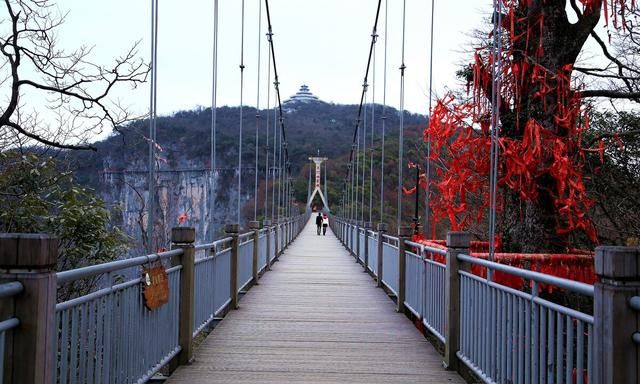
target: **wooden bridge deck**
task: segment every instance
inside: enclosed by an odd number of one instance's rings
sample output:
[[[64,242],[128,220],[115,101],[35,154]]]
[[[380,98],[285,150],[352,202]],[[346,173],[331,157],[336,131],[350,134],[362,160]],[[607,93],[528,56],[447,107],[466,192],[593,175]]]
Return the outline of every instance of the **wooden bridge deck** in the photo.
[[[241,299],[239,310],[231,311],[198,348],[192,365],[180,367],[168,380],[169,384],[237,383],[465,383],[458,375],[443,369],[440,356],[404,315],[396,313],[394,304],[352,258],[329,230],[326,236],[316,236],[315,224],[309,222],[295,242],[288,248],[269,272]]]

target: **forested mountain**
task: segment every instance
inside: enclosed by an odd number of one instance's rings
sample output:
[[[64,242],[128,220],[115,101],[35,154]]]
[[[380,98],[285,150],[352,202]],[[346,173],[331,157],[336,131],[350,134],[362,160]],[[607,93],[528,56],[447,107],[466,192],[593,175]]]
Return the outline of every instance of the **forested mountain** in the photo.
[[[237,205],[237,174],[240,120],[240,107],[221,107],[216,110],[216,167],[214,191],[209,191],[207,175],[210,167],[211,129],[211,108],[203,108],[178,112],[170,116],[161,117],[157,120],[158,166],[157,226],[159,232],[165,234],[158,245],[166,244],[169,230],[180,213],[185,211],[202,236],[210,230],[208,201],[211,193],[215,193],[216,206],[211,223],[214,233],[219,233],[222,223],[235,221]],[[148,188],[147,172],[148,158],[148,121],[142,120],[121,128],[107,139],[96,143],[97,152],[69,152],[67,156],[78,181],[97,190],[110,205],[118,208],[123,213],[117,223],[135,238],[142,235],[146,218],[144,202]],[[342,105],[319,102],[285,104],[284,123],[294,188],[294,197],[301,208],[306,203],[310,162],[307,158],[318,153],[329,158],[327,165],[329,203],[334,209],[338,207],[358,113],[358,105]],[[253,219],[254,198],[256,126],[258,130],[259,159],[258,166],[259,193],[257,219],[264,218],[266,156],[269,156],[269,169],[273,166],[274,123],[278,119],[273,110],[262,110],[257,114],[255,108],[244,107],[243,112],[242,175],[242,212],[245,220]],[[386,107],[386,139],[385,199],[390,207],[386,213],[395,213],[394,202],[396,197],[399,119],[399,111]],[[380,195],[380,143],[383,107],[368,105],[363,111],[361,133],[366,126],[367,148],[371,148],[371,117],[375,119],[373,143],[375,196]],[[426,116],[406,112],[404,117],[405,135],[405,161],[421,161],[422,131],[426,123]],[[368,151],[365,189],[368,193],[370,152]],[[365,213],[360,211],[361,218],[368,220],[368,194]],[[267,204],[266,216],[270,216],[271,206],[270,200]],[[375,215],[379,215],[378,201],[375,197]]]

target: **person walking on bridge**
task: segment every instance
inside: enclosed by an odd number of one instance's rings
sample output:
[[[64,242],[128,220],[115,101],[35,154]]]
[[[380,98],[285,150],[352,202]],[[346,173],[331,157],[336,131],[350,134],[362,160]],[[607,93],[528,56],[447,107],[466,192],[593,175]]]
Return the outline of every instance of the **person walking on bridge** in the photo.
[[[325,213],[322,222],[323,232],[323,236],[327,235],[326,234],[327,228],[329,224],[328,214],[327,216]]]
[[[319,211],[315,221],[316,222],[317,230],[317,235],[320,235],[323,222],[323,219],[321,211],[320,213]]]

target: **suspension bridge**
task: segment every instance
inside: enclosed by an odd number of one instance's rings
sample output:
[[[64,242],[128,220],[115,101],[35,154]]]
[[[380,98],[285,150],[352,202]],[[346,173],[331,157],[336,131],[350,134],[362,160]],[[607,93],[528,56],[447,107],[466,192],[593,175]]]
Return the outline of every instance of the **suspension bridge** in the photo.
[[[156,252],[154,225],[147,225],[148,254],[66,271],[54,271],[59,247],[53,236],[28,234],[0,234],[0,383],[228,383],[397,383],[422,382],[445,383],[640,383],[640,250],[628,247],[597,247],[595,254],[595,285],[576,281],[534,269],[520,268],[496,262],[495,223],[497,177],[492,172],[488,253],[479,252],[469,233],[449,230],[445,241],[416,241],[415,230],[403,223],[403,96],[401,92],[398,155],[397,215],[393,233],[385,221],[384,168],[381,172],[380,201],[374,201],[373,166],[383,158],[373,160],[373,121],[382,119],[381,148],[385,145],[385,109],[379,117],[366,103],[370,91],[375,102],[375,75],[369,84],[377,44],[382,1],[378,1],[359,107],[354,126],[353,141],[339,202],[328,200],[325,156],[310,156],[316,170],[314,187],[310,168],[308,198],[303,213],[295,210],[289,149],[280,94],[269,2],[265,1],[269,55],[275,98],[271,143],[261,164],[256,129],[255,166],[243,165],[244,45],[240,62],[240,111],[238,133],[237,217],[226,225],[223,238],[197,238],[194,228],[176,227],[171,229],[171,251]],[[149,196],[153,196],[157,172],[156,117],[158,6],[152,2],[151,94],[149,128]],[[210,168],[196,171],[213,173],[226,167],[217,166],[216,127],[218,8],[215,0]],[[242,216],[242,170],[255,174],[253,221]],[[317,234],[311,209],[316,195],[322,199],[322,210],[329,214],[330,229],[325,236]],[[556,289],[587,305],[587,309],[556,303],[542,293]],[[498,138],[492,136],[491,170],[497,172]],[[404,90],[404,25],[399,89]],[[264,169],[265,196],[258,196],[259,170]],[[148,201],[148,223],[154,223],[154,198]],[[263,221],[258,221],[258,199],[264,198]],[[373,206],[379,205],[380,219],[374,227]],[[382,103],[386,107],[386,53]],[[520,283],[522,290],[507,284],[504,275]],[[383,36],[385,50],[387,22],[385,15]],[[429,226],[428,200],[424,217]],[[244,44],[244,0],[242,18]],[[324,184],[321,170],[325,161]],[[429,161],[424,166],[429,177]]]

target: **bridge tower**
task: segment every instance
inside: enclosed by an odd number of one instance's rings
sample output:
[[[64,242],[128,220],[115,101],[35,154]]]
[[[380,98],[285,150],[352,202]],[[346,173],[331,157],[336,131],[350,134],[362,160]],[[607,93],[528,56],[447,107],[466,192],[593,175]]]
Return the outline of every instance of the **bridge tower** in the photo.
[[[307,205],[307,209],[311,209],[311,205],[314,198],[316,194],[319,194],[321,198],[324,205],[324,211],[330,212],[329,206],[324,194],[321,189],[321,164],[325,161],[329,159],[325,157],[309,157],[309,160],[314,161],[316,170],[315,173],[315,188],[311,194],[310,193],[309,199]]]

